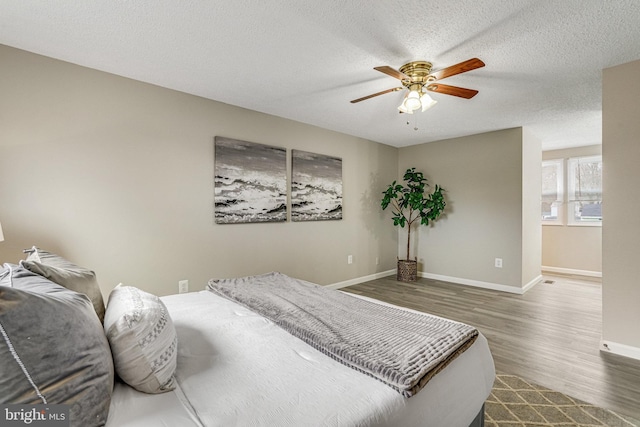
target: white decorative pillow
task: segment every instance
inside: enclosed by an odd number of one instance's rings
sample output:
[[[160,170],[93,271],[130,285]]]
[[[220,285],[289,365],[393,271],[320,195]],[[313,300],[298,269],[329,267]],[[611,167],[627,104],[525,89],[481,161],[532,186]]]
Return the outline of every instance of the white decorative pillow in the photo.
[[[105,315],[104,324],[106,335],[111,347],[116,372],[122,380],[137,390],[148,393],[161,393],[175,389],[174,374],[177,362],[177,336],[173,323],[163,302],[156,296],[133,287],[120,284],[110,294]]]
[[[95,273],[88,269],[76,265],[62,257],[40,249],[34,246],[29,252],[27,259],[19,262],[24,268],[66,288],[87,295],[92,303],[100,321],[103,322],[105,310],[103,299]]]

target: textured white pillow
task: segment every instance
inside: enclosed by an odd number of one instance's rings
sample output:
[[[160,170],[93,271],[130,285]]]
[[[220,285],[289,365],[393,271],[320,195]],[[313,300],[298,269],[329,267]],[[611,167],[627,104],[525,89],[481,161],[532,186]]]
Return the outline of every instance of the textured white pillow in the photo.
[[[177,336],[173,323],[163,302],[156,296],[133,287],[120,284],[110,293],[104,320],[104,327],[112,352],[116,372],[122,380],[137,390],[148,393],[161,393],[175,389],[174,375],[177,361]]]

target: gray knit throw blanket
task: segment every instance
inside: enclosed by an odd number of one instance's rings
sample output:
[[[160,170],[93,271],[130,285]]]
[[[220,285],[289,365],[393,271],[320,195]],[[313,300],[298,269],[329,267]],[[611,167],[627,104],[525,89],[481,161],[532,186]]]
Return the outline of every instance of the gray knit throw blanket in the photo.
[[[279,326],[316,349],[349,367],[378,379],[408,398],[417,393],[437,373],[472,344],[478,336],[478,331],[473,327],[446,319],[426,314],[417,313],[364,300],[344,293],[287,276],[280,273],[274,272],[263,275],[230,279],[212,279],[208,282],[207,289],[239,304],[272,321]]]

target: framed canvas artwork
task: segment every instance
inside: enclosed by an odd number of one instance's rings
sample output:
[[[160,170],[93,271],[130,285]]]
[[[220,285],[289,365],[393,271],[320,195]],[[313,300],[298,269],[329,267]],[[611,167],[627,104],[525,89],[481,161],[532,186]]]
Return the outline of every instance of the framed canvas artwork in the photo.
[[[214,188],[215,222],[219,224],[268,222],[276,222],[287,221],[287,202],[286,149],[279,147],[216,136],[214,143],[215,156],[214,165]]]
[[[342,219],[342,159],[335,157],[298,150],[292,150],[291,221],[303,221],[336,220]]]

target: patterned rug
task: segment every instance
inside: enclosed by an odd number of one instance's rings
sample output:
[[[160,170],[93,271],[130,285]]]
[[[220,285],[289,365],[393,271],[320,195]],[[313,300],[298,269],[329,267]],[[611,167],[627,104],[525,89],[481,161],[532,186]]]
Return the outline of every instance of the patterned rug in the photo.
[[[510,375],[497,375],[492,392],[485,405],[485,427],[537,427],[558,426],[589,427],[596,426],[619,427],[640,427],[640,422],[617,414],[611,411],[591,405],[563,394],[528,382],[519,377]]]

